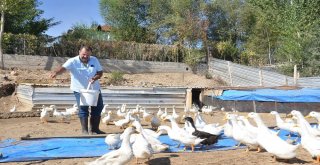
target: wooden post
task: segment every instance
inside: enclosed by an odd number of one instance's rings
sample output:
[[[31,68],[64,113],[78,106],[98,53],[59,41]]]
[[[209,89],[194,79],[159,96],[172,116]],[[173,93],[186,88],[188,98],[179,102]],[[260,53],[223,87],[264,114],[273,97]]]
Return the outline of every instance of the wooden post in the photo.
[[[187,89],[186,98],[186,108],[190,109],[192,106],[192,89],[190,88]]]
[[[230,63],[231,62],[227,61],[228,66],[228,70],[229,76],[230,86],[233,86],[232,76]]]
[[[259,73],[260,86],[263,86],[263,79],[262,70],[260,68]]]
[[[254,99],[253,101],[253,107],[255,114],[256,112],[256,104]]]
[[[294,76],[293,74],[294,80],[293,79],[294,83],[295,87],[297,84],[297,67],[298,66],[294,65]]]

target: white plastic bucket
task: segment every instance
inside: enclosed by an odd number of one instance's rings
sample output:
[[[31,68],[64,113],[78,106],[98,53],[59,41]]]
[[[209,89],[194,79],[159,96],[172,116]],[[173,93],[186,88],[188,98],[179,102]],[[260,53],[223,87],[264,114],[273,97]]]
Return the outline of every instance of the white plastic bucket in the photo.
[[[99,92],[100,94],[99,90],[88,89],[90,88],[90,85],[92,89],[91,83],[89,83],[87,89],[81,89],[80,92],[80,106],[97,106],[98,99],[99,97]]]

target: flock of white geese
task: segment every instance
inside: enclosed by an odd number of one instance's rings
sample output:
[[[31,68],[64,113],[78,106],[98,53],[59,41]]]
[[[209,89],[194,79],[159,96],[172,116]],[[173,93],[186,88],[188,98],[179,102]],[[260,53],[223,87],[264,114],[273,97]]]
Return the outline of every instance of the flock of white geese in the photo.
[[[282,119],[277,111],[273,111],[269,113],[275,116],[277,127],[299,135],[300,143],[295,144],[291,141],[279,137],[277,132],[267,127],[258,113],[251,112],[246,116],[241,116],[236,113],[226,112],[225,117],[226,123],[222,125],[215,123],[208,123],[203,119],[202,115],[212,115],[217,108],[209,106],[204,106],[201,110],[195,106],[189,109],[185,108],[183,113],[177,113],[174,105],[168,112],[168,108],[161,108],[159,105],[159,110],[154,112],[148,112],[145,108],[138,105],[132,109],[126,108],[125,103],[115,111],[107,111],[107,104],[102,111],[102,123],[107,124],[114,123],[114,125],[124,130],[123,133],[115,134],[108,134],[105,139],[107,145],[112,151],[107,153],[94,161],[86,163],[91,165],[110,164],[125,164],[135,157],[137,162],[140,159],[150,159],[152,155],[168,149],[167,145],[162,143],[158,138],[163,133],[167,133],[170,138],[179,144],[183,144],[187,147],[191,147],[191,151],[204,140],[194,135],[195,130],[205,132],[214,135],[221,135],[222,133],[226,136],[234,139],[240,143],[247,146],[246,151],[254,148],[258,151],[263,149],[272,154],[274,159],[291,159],[296,157],[296,152],[297,148],[301,147],[305,149],[317,163],[320,163],[320,127],[316,127],[320,124],[320,112],[311,111],[308,116],[303,116],[300,111],[292,110],[289,115],[291,118]],[[310,117],[317,119],[318,123],[316,126],[312,125],[305,119]],[[195,121],[193,126],[184,120],[187,117],[193,117]],[[142,120],[150,124],[152,129],[143,128],[141,124]],[[169,121],[171,126],[164,124],[164,121]],[[253,124],[247,119],[252,119],[255,124]],[[178,125],[184,123],[184,128]]]

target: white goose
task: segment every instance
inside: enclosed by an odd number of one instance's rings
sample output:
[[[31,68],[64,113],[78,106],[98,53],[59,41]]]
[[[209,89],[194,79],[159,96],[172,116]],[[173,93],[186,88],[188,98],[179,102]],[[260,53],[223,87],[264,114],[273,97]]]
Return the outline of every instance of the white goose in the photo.
[[[134,133],[135,132],[135,128],[131,127],[129,127],[124,130],[122,144],[121,142],[121,147],[117,150],[112,151],[102,156],[94,161],[88,163],[88,165],[124,165],[128,163],[132,158],[133,157],[133,153],[132,148],[130,144],[130,135]]]
[[[268,152],[274,155],[274,160],[276,160],[276,158],[287,159],[291,159],[297,156],[295,150],[299,147],[299,143],[298,145],[293,145],[289,144],[273,133],[272,132],[263,122],[259,115],[257,113],[251,112],[247,116],[251,118],[256,122],[258,128],[257,137],[257,141],[261,147],[262,146]]]
[[[297,118],[298,123],[299,127],[301,130],[301,143],[302,147],[308,151],[311,155],[312,157],[316,157],[315,163],[320,163],[320,139],[310,134],[310,133],[308,130],[307,126],[303,121],[301,113],[297,111],[292,111],[291,114]]]
[[[143,108],[142,113],[143,111],[142,117],[144,121],[149,122],[150,122],[153,116],[153,115],[147,112],[145,108]]]

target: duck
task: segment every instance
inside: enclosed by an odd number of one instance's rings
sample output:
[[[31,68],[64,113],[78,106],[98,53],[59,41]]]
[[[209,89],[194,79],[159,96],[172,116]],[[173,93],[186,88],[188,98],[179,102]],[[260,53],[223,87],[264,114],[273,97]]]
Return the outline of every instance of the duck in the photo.
[[[47,109],[43,108],[41,110],[40,117],[40,121],[43,123],[47,123],[50,116],[49,111],[48,113]]]
[[[318,126],[317,126],[319,130],[320,126],[319,128],[320,122],[320,113],[318,112],[313,111],[309,112],[308,116],[305,117],[308,118],[312,117],[316,119],[318,123]]]
[[[310,123],[309,123],[301,113],[301,112],[296,110],[292,110],[291,113],[291,114],[294,113],[297,115],[295,116],[299,116],[301,124],[302,123],[304,123],[307,129],[310,133],[312,136],[316,136],[316,137],[320,136],[320,130],[316,128],[311,127]]]
[[[111,120],[112,111],[108,111],[106,115],[102,118],[102,123],[108,125]]]
[[[101,110],[101,115],[106,113],[107,111],[107,107],[110,105],[106,104],[103,106],[102,112]]]
[[[119,127],[121,128],[119,129],[122,129],[128,125],[130,123],[131,115],[132,112],[128,112],[127,114],[126,112],[126,116],[125,119],[121,119],[117,121],[114,122],[115,125]]]
[[[204,126],[208,124],[203,120],[203,119],[200,113],[201,112],[196,112],[195,115],[195,125],[197,128],[197,129],[201,128],[200,129],[204,127]]]
[[[257,148],[259,153],[261,149],[260,150],[259,145],[257,141],[257,132],[250,132],[247,128],[246,126],[241,123],[238,122],[237,118],[244,117],[242,116],[237,117],[235,116],[230,114],[226,116],[227,119],[231,121],[233,128],[232,126],[233,132],[233,138],[242,144],[244,144],[247,146],[246,151],[247,152],[248,152],[250,148]],[[241,119],[240,121],[242,121]]]
[[[117,113],[116,113],[118,117],[125,117],[127,113],[126,112],[126,104],[122,104],[122,106],[120,107],[118,107]]]
[[[71,115],[72,114],[68,114],[70,113],[63,111],[65,112],[60,112],[56,110],[58,109],[55,108],[53,113],[53,117],[54,116],[61,120],[62,121],[64,121],[66,119],[70,119]]]
[[[151,125],[152,129],[157,130],[160,125],[161,125],[161,121],[158,117],[158,116],[153,114],[150,123],[151,121]]]
[[[17,111],[16,106],[15,104],[9,111],[12,112],[16,112]]]
[[[277,127],[280,127],[278,128],[283,129],[291,132],[298,133],[299,133],[299,127],[295,127],[296,124],[293,122],[286,122],[283,120],[281,118],[278,112],[276,111],[271,111],[270,114],[275,116],[276,118],[276,123]]]
[[[210,133],[216,135],[218,135],[223,131],[224,127],[225,126],[221,126],[217,123],[215,123],[207,124],[202,117],[200,113],[201,112],[197,112],[195,115],[195,127],[200,131],[202,131]]]
[[[134,133],[135,133],[136,129],[133,127],[128,127],[124,130],[123,134],[123,138],[121,143],[121,147],[118,149],[105,154],[99,158],[91,162],[87,163],[87,165],[124,165],[128,163],[133,157],[133,153],[132,148],[130,144],[130,135]]]
[[[278,136],[273,133],[272,132],[263,122],[261,118],[258,113],[253,112],[249,112],[251,113],[248,113],[248,117],[253,119],[256,123],[258,128],[257,136],[257,140],[258,144],[262,147],[268,152],[272,154],[275,162],[277,158],[284,159],[291,159],[296,157],[296,152],[295,152],[299,146],[299,144],[295,145],[292,145],[283,140]]]
[[[67,112],[72,115],[76,115],[78,112],[78,108],[77,104],[73,104],[73,106],[69,108],[66,108],[66,112]]]
[[[167,110],[166,106],[164,112],[160,117],[161,120],[165,120],[168,115]]]
[[[312,157],[317,159],[313,162],[316,163],[320,163],[320,139],[310,134],[306,125],[302,119],[302,115],[297,111],[291,111],[291,114],[297,118],[299,128],[301,129],[300,136],[301,134],[301,144],[303,148],[307,150]]]
[[[191,147],[191,151],[194,152],[195,146],[199,145],[204,139],[197,138],[197,137],[192,135],[180,132],[175,131],[170,127],[166,125],[162,125],[158,127],[158,131],[163,131],[168,133],[169,138],[180,143],[184,144],[184,152],[187,148],[187,146],[189,146]],[[180,146],[179,144],[178,147]]]
[[[229,115],[235,115],[237,114],[226,113],[225,115],[225,118],[223,119],[228,121],[224,124],[224,135],[228,137],[233,138],[233,126],[230,120],[229,119],[228,120],[226,116]]]
[[[143,113],[142,116],[143,120],[147,122],[150,122],[153,116],[153,115],[147,112],[145,108],[143,108],[142,113]]]
[[[190,117],[185,117],[185,121],[190,123],[194,130],[191,134],[201,139],[205,139],[199,143],[206,146],[207,146],[207,147],[216,143],[217,143],[220,136],[221,135],[214,135],[207,132],[201,131],[200,131],[195,127],[193,119]]]
[[[119,148],[122,141],[120,138],[120,134],[108,134],[105,138],[105,142],[109,148],[109,150],[119,149],[117,148]]]
[[[180,121],[180,115],[176,113],[175,106],[174,104],[172,107],[172,116],[177,122]]]
[[[143,129],[143,127],[142,127],[140,122],[138,121],[134,121],[133,120],[132,125],[136,127],[138,132],[143,134],[143,135],[151,145],[152,148],[154,153],[158,153],[166,150],[170,147],[168,145],[164,144],[159,140],[155,137],[154,133],[150,133],[151,130]]]
[[[137,132],[139,132],[135,138],[135,140],[133,144],[132,143],[133,154],[136,159],[136,164],[138,164],[138,159],[148,159],[148,162],[152,156],[154,152],[152,147],[150,143],[148,141],[144,135],[143,129],[142,127],[138,127],[139,131]]]
[[[158,109],[157,116],[160,117],[162,117],[160,116],[164,113],[161,109],[161,106],[159,104]]]

